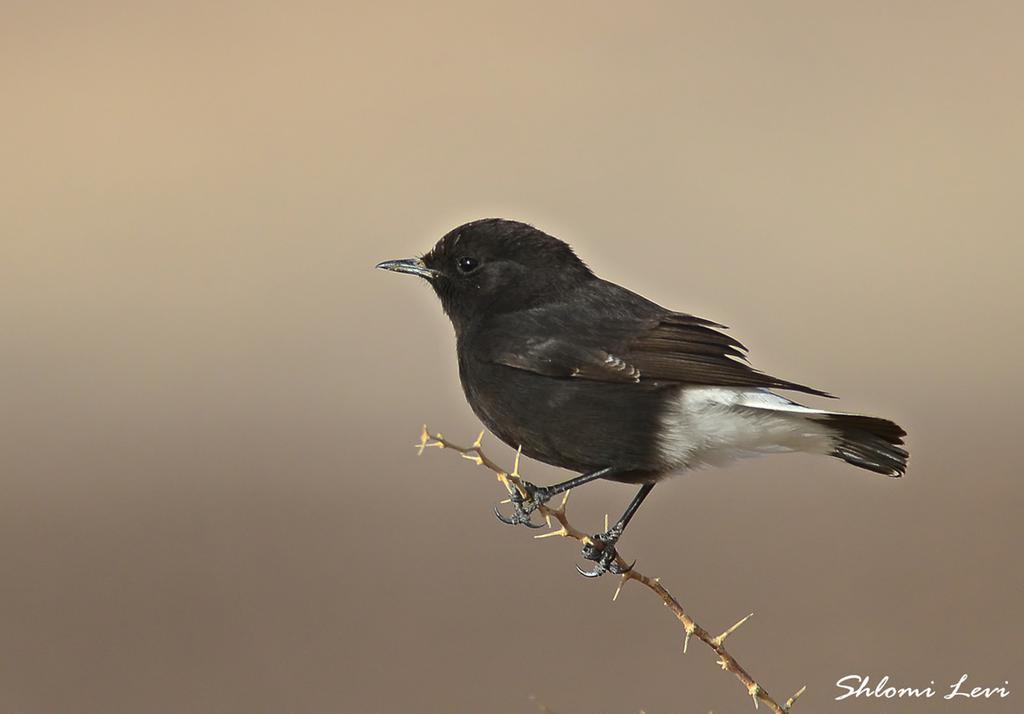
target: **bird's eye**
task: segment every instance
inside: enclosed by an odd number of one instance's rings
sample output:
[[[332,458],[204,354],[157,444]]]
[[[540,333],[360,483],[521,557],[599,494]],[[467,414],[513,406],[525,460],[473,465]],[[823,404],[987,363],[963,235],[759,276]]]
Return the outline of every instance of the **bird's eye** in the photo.
[[[467,256],[462,256],[457,259],[456,263],[458,268],[461,273],[466,274],[471,273],[479,267],[479,261],[475,258]]]

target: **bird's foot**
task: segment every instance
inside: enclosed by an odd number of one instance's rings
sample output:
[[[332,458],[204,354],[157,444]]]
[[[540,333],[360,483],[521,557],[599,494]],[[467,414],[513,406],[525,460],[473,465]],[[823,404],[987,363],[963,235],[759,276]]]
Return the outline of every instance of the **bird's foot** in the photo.
[[[548,501],[552,495],[546,488],[536,486],[525,480],[521,482],[522,490],[526,492],[525,497],[518,487],[513,489],[509,501],[513,507],[512,515],[506,516],[500,511],[499,506],[495,506],[495,516],[504,523],[511,525],[525,525],[530,528],[537,529],[543,527],[543,524],[537,524],[532,521],[532,515],[540,506]]]
[[[614,527],[604,532],[592,536],[589,542],[585,543],[581,553],[584,558],[595,562],[596,564],[593,570],[588,571],[577,566],[578,572],[585,577],[592,578],[599,577],[607,572],[617,575],[623,575],[632,570],[634,563],[624,567],[619,564],[619,559],[615,546],[622,533],[622,528]]]

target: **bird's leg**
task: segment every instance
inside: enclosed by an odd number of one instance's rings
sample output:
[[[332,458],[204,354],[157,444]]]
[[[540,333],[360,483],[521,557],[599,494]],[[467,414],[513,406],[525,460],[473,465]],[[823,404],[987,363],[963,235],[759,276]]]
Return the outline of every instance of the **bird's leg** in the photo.
[[[600,576],[607,572],[620,575],[629,571],[632,567],[623,568],[616,563],[617,555],[615,546],[629,522],[644,500],[654,487],[654,483],[646,483],[641,488],[616,523],[606,531],[593,536],[590,543],[583,545],[582,554],[584,558],[596,562],[595,568],[588,572],[576,566],[581,575],[592,578]]]
[[[615,471],[614,467],[606,467],[551,486],[539,487],[525,480],[521,480],[522,490],[526,492],[525,497],[518,488],[514,489],[510,496],[510,500],[513,505],[513,513],[509,516],[503,515],[495,505],[495,515],[503,522],[510,525],[517,525],[522,524],[532,528],[539,528],[543,525],[533,523],[530,516],[541,504],[545,503],[554,496],[560,494],[584,484],[606,476]]]

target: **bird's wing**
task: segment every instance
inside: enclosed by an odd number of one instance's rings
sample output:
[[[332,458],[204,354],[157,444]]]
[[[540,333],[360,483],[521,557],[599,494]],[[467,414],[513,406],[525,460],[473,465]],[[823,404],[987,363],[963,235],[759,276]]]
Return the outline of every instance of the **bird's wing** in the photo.
[[[602,349],[568,341],[562,338],[528,338],[512,344],[506,344],[493,351],[489,357],[489,361],[518,369],[530,371],[550,377],[587,379],[608,382],[637,382],[641,379],[639,369],[620,358]]]
[[[670,312],[660,317],[656,324],[641,330],[629,340],[622,358],[635,366],[644,378],[702,385],[785,389],[825,396],[832,396],[825,392],[803,385],[774,377],[753,368],[746,362],[746,349],[740,342],[720,331],[725,326],[704,319],[683,313]]]
[[[608,320],[599,325],[563,325],[562,336],[518,338],[506,331],[504,339],[491,340],[486,359],[495,363],[551,377],[622,383],[661,382],[703,385],[785,389],[825,396],[832,396],[819,390],[768,375],[751,367],[745,360],[746,349],[740,342],[720,331],[725,326],[688,314],[664,311],[659,315]]]

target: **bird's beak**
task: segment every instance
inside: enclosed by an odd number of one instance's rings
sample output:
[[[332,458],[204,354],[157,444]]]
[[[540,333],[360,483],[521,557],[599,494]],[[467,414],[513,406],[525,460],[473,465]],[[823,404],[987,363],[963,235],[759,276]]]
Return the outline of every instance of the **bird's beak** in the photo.
[[[427,279],[431,279],[437,276],[438,272],[426,266],[424,262],[418,258],[410,258],[408,259],[390,260],[379,263],[375,267],[379,269],[402,273],[406,273],[420,276]]]

